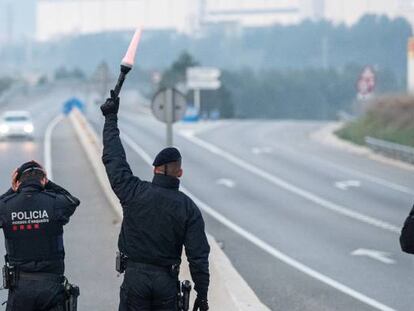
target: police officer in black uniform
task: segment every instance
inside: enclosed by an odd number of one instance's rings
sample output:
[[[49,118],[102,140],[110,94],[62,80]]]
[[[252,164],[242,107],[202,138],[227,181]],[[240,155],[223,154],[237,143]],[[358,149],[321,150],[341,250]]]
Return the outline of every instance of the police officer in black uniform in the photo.
[[[208,258],[210,250],[204,228],[204,222],[200,211],[193,201],[183,193],[179,191],[179,178],[182,174],[181,163],[181,156],[178,150],[174,148],[166,148],[157,155],[154,162],[154,176],[152,182],[144,181],[138,177],[134,176],[126,159],[126,155],[119,136],[118,121],[119,98],[115,98],[112,91],[111,96],[101,107],[105,120],[103,135],[103,143],[104,147],[102,159],[113,190],[121,202],[124,216],[118,243],[118,248],[127,258],[127,266],[120,294],[120,311],[157,310],[177,310],[177,291],[178,269],[181,262],[182,249],[184,244],[197,296],[193,310],[208,310],[207,294],[209,283],[209,265]]]
[[[9,289],[7,305],[7,311],[63,311],[65,298],[64,277],[64,262],[63,227],[67,223],[74,212],[80,201],[63,188],[48,180],[45,171],[37,162],[32,161],[24,164],[14,172],[12,179],[12,188],[0,197],[0,223],[4,233],[7,254],[6,258],[9,267],[13,267],[13,276],[15,283]]]
[[[412,254],[414,254],[414,205],[404,223],[404,225],[401,232],[400,238],[400,242],[401,248],[404,252]]]

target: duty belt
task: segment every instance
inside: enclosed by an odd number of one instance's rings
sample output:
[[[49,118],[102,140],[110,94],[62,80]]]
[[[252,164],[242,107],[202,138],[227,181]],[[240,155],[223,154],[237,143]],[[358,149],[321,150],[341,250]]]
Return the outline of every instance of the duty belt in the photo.
[[[170,272],[175,272],[179,273],[180,267],[180,265],[178,264],[168,266],[164,266],[151,264],[146,263],[134,262],[128,259],[127,263],[127,267],[129,268],[138,269],[146,269],[156,271],[162,271],[172,273]]]
[[[20,271],[19,273],[18,271],[18,279],[21,280],[40,281],[48,280],[49,281],[54,281],[58,283],[63,283],[65,279],[63,275],[48,273],[25,272]]]

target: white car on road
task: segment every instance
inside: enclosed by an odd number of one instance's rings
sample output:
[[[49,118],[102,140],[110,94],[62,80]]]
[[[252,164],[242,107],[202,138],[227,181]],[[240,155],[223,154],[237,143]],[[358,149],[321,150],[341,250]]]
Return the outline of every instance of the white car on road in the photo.
[[[33,139],[34,126],[32,120],[30,113],[27,111],[7,111],[0,117],[0,138],[2,139],[14,137],[22,137],[30,139]]]

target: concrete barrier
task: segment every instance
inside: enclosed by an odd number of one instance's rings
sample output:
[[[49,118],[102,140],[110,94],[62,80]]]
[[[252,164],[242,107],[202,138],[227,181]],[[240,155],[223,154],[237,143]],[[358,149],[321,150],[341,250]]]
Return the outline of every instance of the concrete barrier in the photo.
[[[211,248],[210,261],[210,266],[211,282],[209,292],[209,299],[210,309],[216,311],[236,311],[269,310],[259,299],[233,266],[228,258],[221,249],[213,237],[209,235],[208,237]],[[75,108],[69,116],[78,138],[82,145],[92,166],[98,180],[111,206],[114,210],[120,221],[122,218],[122,209],[118,199],[113,192],[107,178],[105,169],[101,161],[102,145],[95,131],[80,111]],[[180,279],[191,279],[188,267],[184,257]],[[193,293],[192,300],[195,298]]]

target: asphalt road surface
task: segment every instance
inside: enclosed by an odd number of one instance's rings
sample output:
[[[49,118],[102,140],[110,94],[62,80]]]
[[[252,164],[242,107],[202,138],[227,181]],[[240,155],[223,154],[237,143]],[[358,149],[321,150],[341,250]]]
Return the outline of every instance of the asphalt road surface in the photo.
[[[414,177],[412,172],[323,146],[309,139],[309,134],[325,124],[314,122],[275,121],[221,121],[214,123],[176,126],[175,144],[180,148],[184,156],[184,170],[183,185],[204,211],[207,230],[222,243],[225,252],[262,301],[273,310],[412,310],[411,299],[414,288],[413,274],[414,262],[412,257],[401,252],[398,245],[399,229],[413,204],[414,190]],[[120,280],[115,274],[113,264],[119,226],[101,191],[67,120],[63,119],[50,129],[50,124],[60,112],[63,101],[73,94],[73,90],[59,89],[31,92],[15,97],[3,109],[27,109],[33,112],[36,134],[34,142],[10,141],[0,143],[0,159],[2,164],[0,186],[5,192],[9,186],[11,170],[26,160],[48,158],[44,151],[45,133],[49,126],[51,150],[50,161],[54,179],[80,198],[82,204],[64,231],[67,254],[67,273],[71,280],[82,287],[78,310],[116,310]],[[136,175],[147,179],[151,177],[151,168],[144,160],[153,157],[163,147],[165,139],[165,127],[148,115],[129,112],[121,115],[120,122],[129,161]],[[90,108],[88,115],[100,132],[102,124],[102,118]]]
[[[413,258],[400,252],[398,241],[400,227],[412,205],[414,178],[412,171],[407,171],[320,145],[309,139],[309,135],[324,124],[313,122],[275,121],[230,121],[202,126],[177,126],[175,143],[183,151],[185,173],[183,183],[187,190],[203,203],[208,231],[223,243],[225,251],[239,271],[266,305],[275,310],[410,310],[414,284],[412,275]],[[128,148],[128,157],[133,167],[141,166],[143,150],[152,158],[165,142],[165,127],[148,116],[123,114],[120,122],[130,146],[142,148]],[[135,169],[137,175],[145,173]]]

